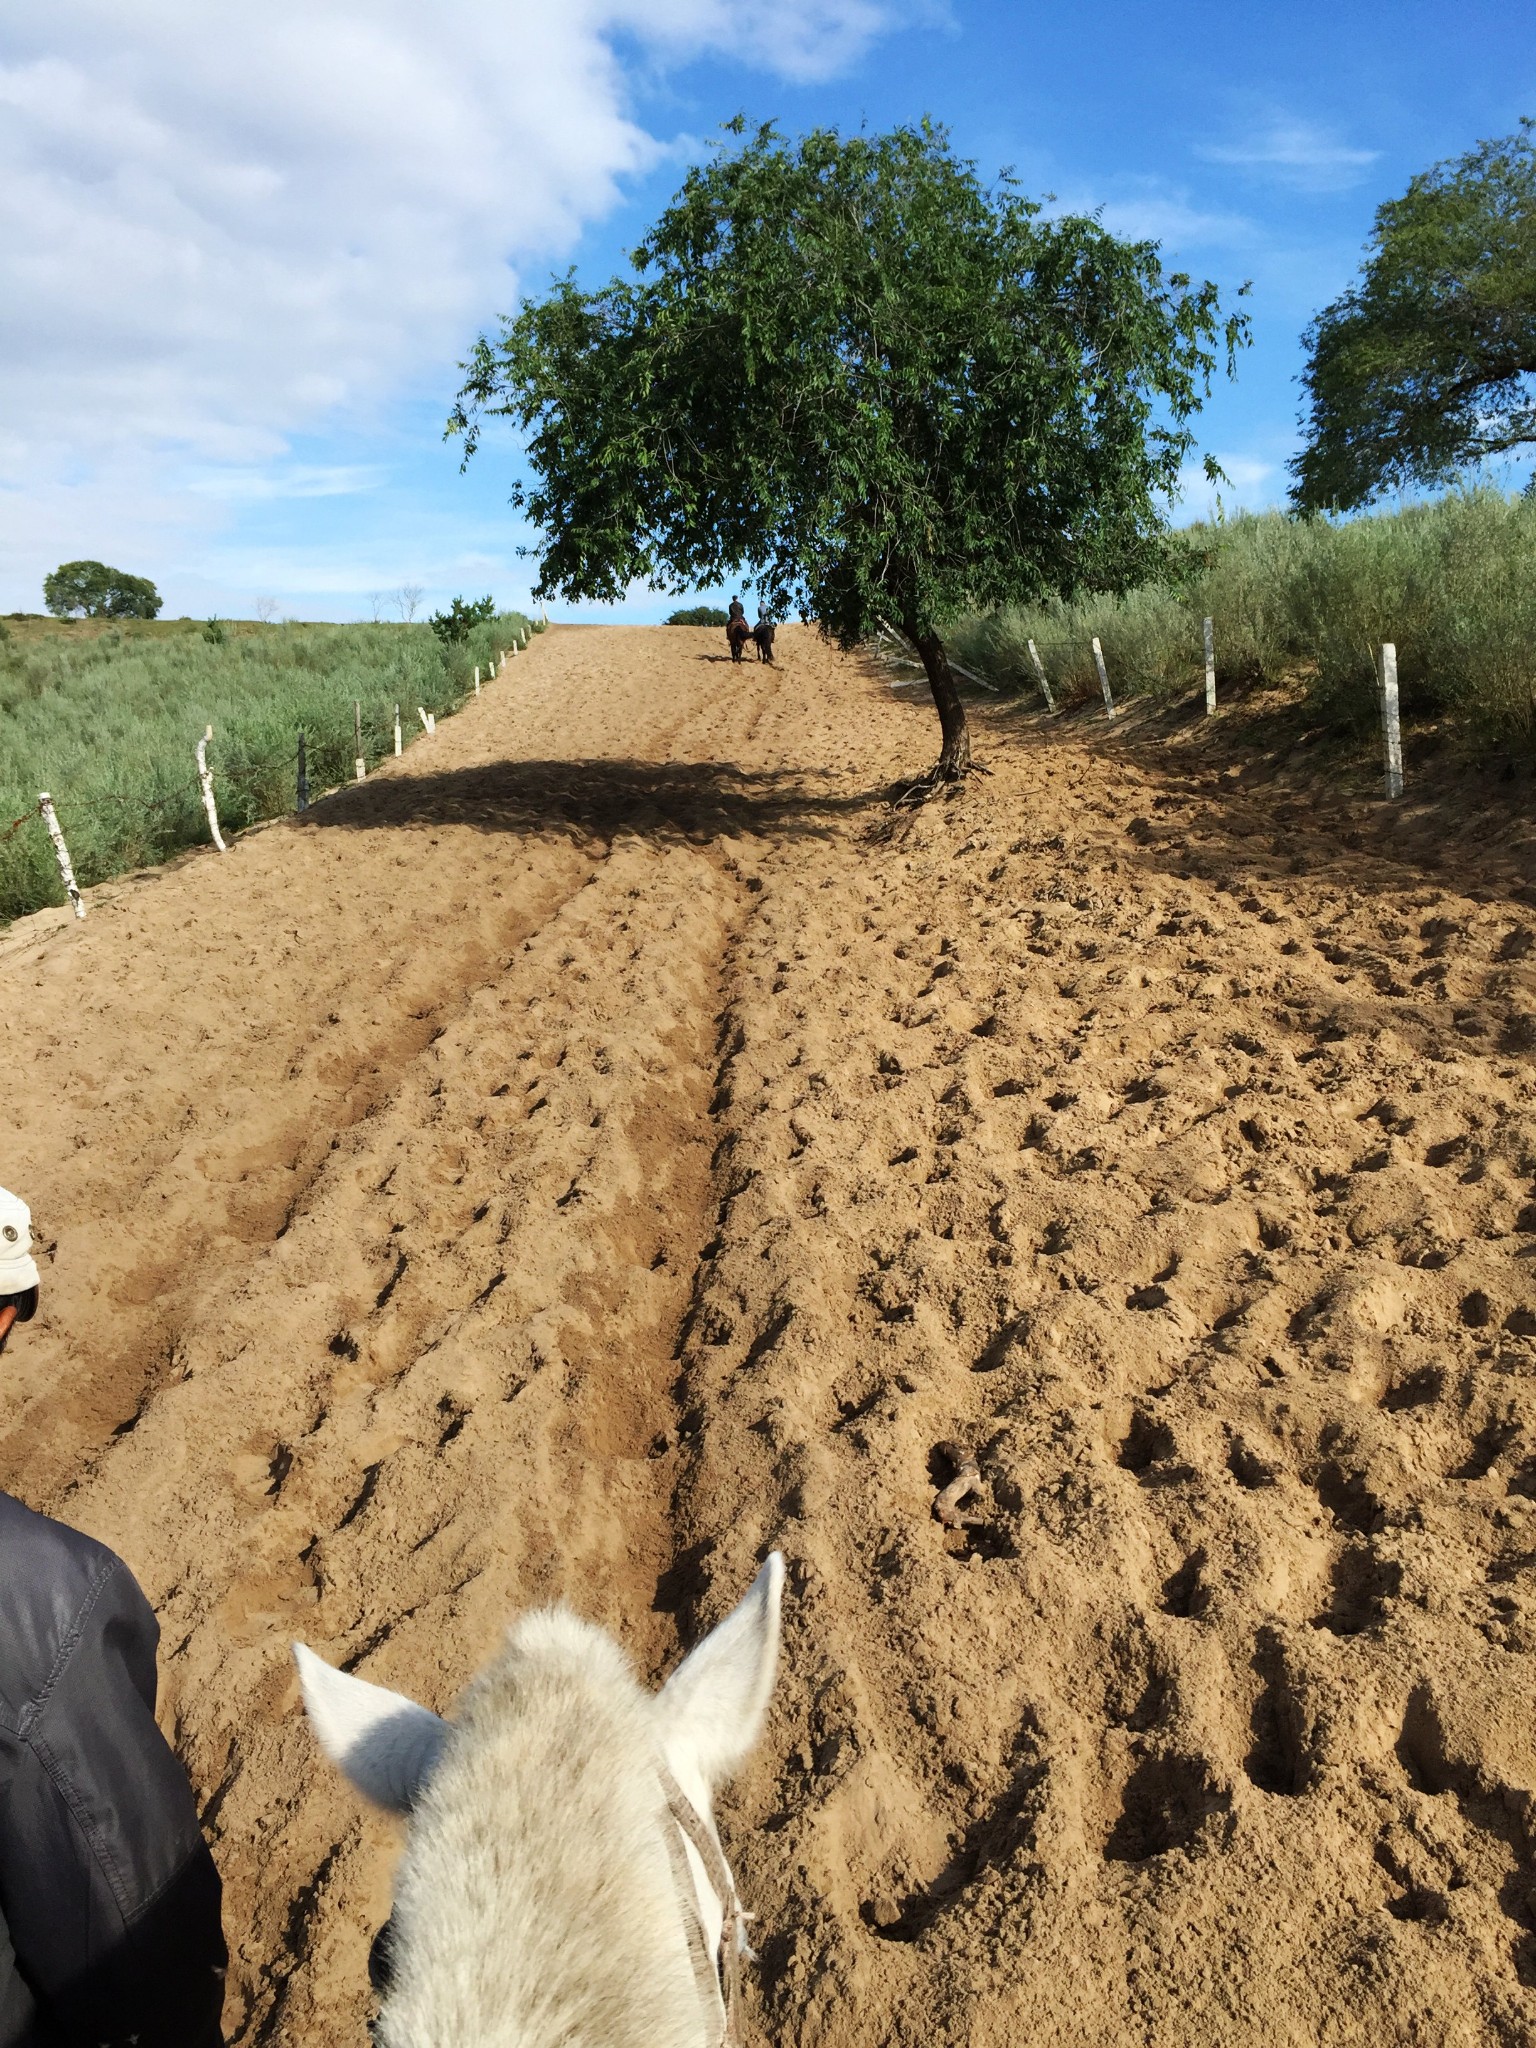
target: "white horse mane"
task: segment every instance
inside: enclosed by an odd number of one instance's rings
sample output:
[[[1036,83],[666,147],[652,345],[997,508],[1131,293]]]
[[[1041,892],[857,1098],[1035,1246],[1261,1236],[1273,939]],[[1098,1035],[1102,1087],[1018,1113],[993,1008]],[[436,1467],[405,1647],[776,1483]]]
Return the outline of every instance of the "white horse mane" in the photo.
[[[642,1688],[617,1643],[564,1607],[528,1614],[511,1629],[504,1651],[468,1688],[447,1722],[403,1696],[334,1670],[302,1645],[295,1645],[306,1706],[321,1746],[364,1796],[410,1818],[390,1929],[391,1981],[377,2021],[379,2048],[716,2048],[725,2020],[702,1999],[689,1932],[714,1957],[725,1909],[690,1842],[680,1849],[664,1783],[669,1772],[712,1836],[711,1791],[749,1755],[765,1718],[777,1662],[783,1560],[774,1552],[737,1609],[694,1649],[655,1696]],[[697,1905],[680,1891],[678,1871],[690,1874]]]

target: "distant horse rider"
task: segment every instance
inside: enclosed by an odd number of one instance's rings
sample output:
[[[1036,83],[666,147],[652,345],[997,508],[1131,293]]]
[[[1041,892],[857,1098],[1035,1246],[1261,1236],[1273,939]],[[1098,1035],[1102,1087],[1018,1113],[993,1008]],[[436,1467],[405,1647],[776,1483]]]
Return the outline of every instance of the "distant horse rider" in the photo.
[[[774,664],[773,650],[776,627],[764,607],[752,629],[752,637],[756,645],[759,661]]]
[[[732,662],[740,663],[745,642],[751,637],[752,631],[746,616],[745,607],[739,596],[732,596],[728,610],[727,636]]]

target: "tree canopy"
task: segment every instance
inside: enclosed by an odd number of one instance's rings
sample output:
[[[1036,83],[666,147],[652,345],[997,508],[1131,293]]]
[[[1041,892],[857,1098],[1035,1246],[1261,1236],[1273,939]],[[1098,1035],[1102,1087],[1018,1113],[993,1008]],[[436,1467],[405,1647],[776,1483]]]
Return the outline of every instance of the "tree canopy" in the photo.
[[[429,622],[432,630],[444,644],[453,644],[467,639],[475,626],[490,621],[496,614],[495,599],[489,594],[479,600],[467,601],[461,597],[454,598],[448,611],[434,613]]]
[[[675,626],[725,627],[728,622],[728,613],[724,608],[703,604],[678,609],[669,614],[664,623]]]
[[[154,619],[161,609],[162,601],[152,582],[92,560],[77,560],[63,564],[43,580],[44,601],[49,612],[60,618],[77,616]]]
[[[1472,463],[1536,442],[1536,130],[1528,118],[1518,132],[1416,176],[1404,196],[1379,207],[1358,283],[1320,314],[1308,331],[1306,446],[1291,464],[1299,510],[1352,510],[1395,488],[1446,483]]]
[[[676,592],[748,577],[771,614],[803,613],[846,647],[894,622],[921,654],[941,717],[945,776],[970,765],[965,717],[942,646],[943,623],[960,611],[1139,580],[1160,558],[1161,510],[1194,443],[1189,425],[1224,349],[1229,369],[1247,323],[1222,315],[1215,286],[1164,273],[1154,244],[1116,239],[1091,217],[1047,217],[1006,178],[990,189],[931,124],[845,138],[823,129],[792,143],[767,124],[749,135],[738,118],[712,160],[695,170],[633,255],[634,275],[585,292],[570,274],[476,345],[450,426],[472,455],[484,415],[509,415],[525,433],[531,481],[512,495],[539,530],[539,594],[614,601],[635,581]]]

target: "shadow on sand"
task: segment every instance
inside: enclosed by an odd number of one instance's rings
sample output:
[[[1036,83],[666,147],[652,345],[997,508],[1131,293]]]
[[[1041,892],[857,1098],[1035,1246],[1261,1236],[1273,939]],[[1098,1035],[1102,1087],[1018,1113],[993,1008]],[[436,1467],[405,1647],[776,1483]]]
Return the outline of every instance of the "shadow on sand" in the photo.
[[[697,842],[739,835],[797,836],[821,832],[885,801],[887,789],[846,789],[845,779],[822,769],[744,770],[728,762],[668,763],[618,758],[509,761],[438,773],[389,775],[338,791],[303,814],[303,827],[372,830],[390,826],[461,825],[485,831],[524,834],[564,828],[605,836],[625,830],[649,836],[681,836]]]

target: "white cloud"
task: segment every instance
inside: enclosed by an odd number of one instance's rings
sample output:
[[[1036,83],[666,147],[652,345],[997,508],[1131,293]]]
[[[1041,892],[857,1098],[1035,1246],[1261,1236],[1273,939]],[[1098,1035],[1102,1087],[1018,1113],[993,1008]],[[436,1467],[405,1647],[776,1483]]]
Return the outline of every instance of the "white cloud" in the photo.
[[[261,469],[211,469],[189,475],[185,489],[226,502],[254,502],[351,496],[380,489],[387,480],[387,471],[379,465],[344,465],[290,464]]]
[[[1198,208],[1178,191],[1162,189],[1148,181],[1103,203],[1099,209],[1105,227],[1114,235],[1133,240],[1149,240],[1163,245],[1168,252],[1201,248],[1248,248],[1259,236],[1255,223],[1240,214]]]
[[[368,489],[366,478],[283,468],[289,437],[318,425],[364,426],[414,385],[452,392],[453,366],[477,327],[516,299],[515,263],[558,253],[666,148],[631,118],[618,47],[653,67],[727,47],[741,64],[804,80],[849,64],[904,0],[440,0],[431,10],[403,0],[229,0],[215,9],[193,0],[0,1],[0,518],[5,585],[25,596],[58,548],[156,520],[167,530],[211,531],[220,502]]]
[[[1303,119],[1278,116],[1256,124],[1230,142],[1200,145],[1195,153],[1206,160],[1253,171],[1303,190],[1318,192],[1344,189],[1359,182],[1380,156],[1379,151],[1348,146],[1316,124]]]
[[[594,4],[589,13],[604,24],[628,29],[653,44],[664,58],[690,58],[708,47],[731,51],[745,65],[756,64],[797,82],[821,81],[848,67],[897,16],[939,18],[947,11],[939,0],[897,7],[886,0],[614,0],[608,5]]]
[[[1240,511],[1260,511],[1281,502],[1285,496],[1285,480],[1277,463],[1241,453],[1218,452],[1216,458],[1228,481],[1213,485],[1206,477],[1201,460],[1190,460],[1181,470],[1178,494],[1170,510],[1178,524],[1214,518],[1221,512],[1230,517]]]

